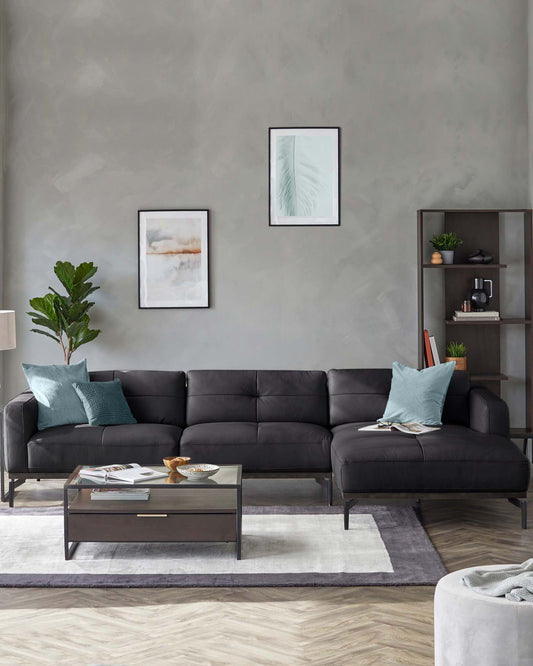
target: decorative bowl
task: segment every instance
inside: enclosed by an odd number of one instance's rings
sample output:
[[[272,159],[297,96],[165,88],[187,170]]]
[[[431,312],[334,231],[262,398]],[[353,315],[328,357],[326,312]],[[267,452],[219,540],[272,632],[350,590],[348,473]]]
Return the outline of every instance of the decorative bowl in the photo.
[[[180,466],[179,473],[191,480],[199,480],[206,479],[220,470],[219,466],[211,464],[198,463],[200,464],[193,464]]]
[[[177,468],[190,463],[190,457],[181,457],[169,456],[163,458],[163,463],[171,472],[176,471]]]

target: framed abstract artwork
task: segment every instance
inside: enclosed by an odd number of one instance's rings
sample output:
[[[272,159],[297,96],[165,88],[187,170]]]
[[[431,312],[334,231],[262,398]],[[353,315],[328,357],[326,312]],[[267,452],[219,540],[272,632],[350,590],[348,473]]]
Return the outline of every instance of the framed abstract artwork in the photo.
[[[339,147],[340,127],[300,127],[298,128],[269,128],[269,225],[274,226],[328,226],[340,224],[340,152]]]
[[[208,210],[139,210],[138,215],[138,248],[139,308],[208,308],[209,304]]]

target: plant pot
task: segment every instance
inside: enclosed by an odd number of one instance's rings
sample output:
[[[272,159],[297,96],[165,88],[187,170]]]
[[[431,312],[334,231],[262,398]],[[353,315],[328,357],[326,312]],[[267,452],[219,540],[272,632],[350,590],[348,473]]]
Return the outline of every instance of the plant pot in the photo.
[[[454,250],[440,250],[440,253],[442,257],[444,265],[445,264],[453,264],[454,262]]]
[[[465,356],[463,357],[445,357],[445,362],[450,362],[455,361],[456,364],[455,369],[458,370],[466,371],[467,367],[467,357]]]

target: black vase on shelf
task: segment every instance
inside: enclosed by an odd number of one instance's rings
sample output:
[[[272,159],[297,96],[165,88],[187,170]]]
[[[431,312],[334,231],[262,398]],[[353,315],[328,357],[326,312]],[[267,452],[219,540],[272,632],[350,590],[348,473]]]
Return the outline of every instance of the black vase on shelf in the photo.
[[[470,299],[473,311],[480,312],[485,311],[493,294],[492,285],[492,280],[487,280],[483,278],[473,278],[473,287],[470,293]],[[490,284],[490,290],[486,290],[485,284]]]

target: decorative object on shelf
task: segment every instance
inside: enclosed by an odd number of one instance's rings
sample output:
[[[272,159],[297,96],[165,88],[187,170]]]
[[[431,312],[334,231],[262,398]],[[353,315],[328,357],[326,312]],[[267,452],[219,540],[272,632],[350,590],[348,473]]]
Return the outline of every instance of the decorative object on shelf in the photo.
[[[269,201],[269,225],[274,226],[328,226],[340,224],[340,191],[339,180],[340,166],[339,139],[340,127],[301,127],[299,128],[269,128],[269,152],[270,174]]]
[[[439,234],[433,237],[430,242],[436,251],[440,252],[444,264],[453,264],[454,260],[454,252],[463,242],[454,231],[446,233]]]
[[[471,306],[471,302],[468,298],[467,300],[464,300],[462,306],[462,311],[463,313],[467,313],[471,312],[472,308]]]
[[[480,264],[490,264],[493,260],[493,256],[489,253],[482,249],[477,249],[468,255],[467,262],[471,263]]]
[[[26,313],[31,317],[32,323],[49,330],[31,329],[31,331],[51,338],[61,346],[66,364],[70,364],[72,354],[81,346],[95,339],[101,331],[89,328],[90,320],[89,311],[95,304],[85,299],[100,287],[88,281],[97,271],[97,267],[91,262],[83,262],[76,267],[71,263],[58,261],[54,267],[54,273],[67,292],[67,296],[59,294],[54,288],[49,287],[50,292],[44,296],[30,299],[29,304],[33,310]]]
[[[492,280],[479,277],[473,278],[473,287],[470,293],[469,297],[472,304],[472,308],[474,312],[481,312],[485,311],[493,295],[493,284]],[[490,284],[490,292],[485,288],[485,284]]]
[[[443,259],[441,253],[436,251],[432,253],[431,258],[431,264],[436,265],[440,265],[443,263]]]
[[[139,218],[139,308],[209,308],[208,239],[208,210],[146,210],[138,212]]]
[[[467,367],[467,349],[464,344],[459,342],[451,341],[447,346],[446,350],[447,354],[446,359],[445,357],[446,362],[450,362],[455,361],[455,370],[462,370],[466,371]]]

